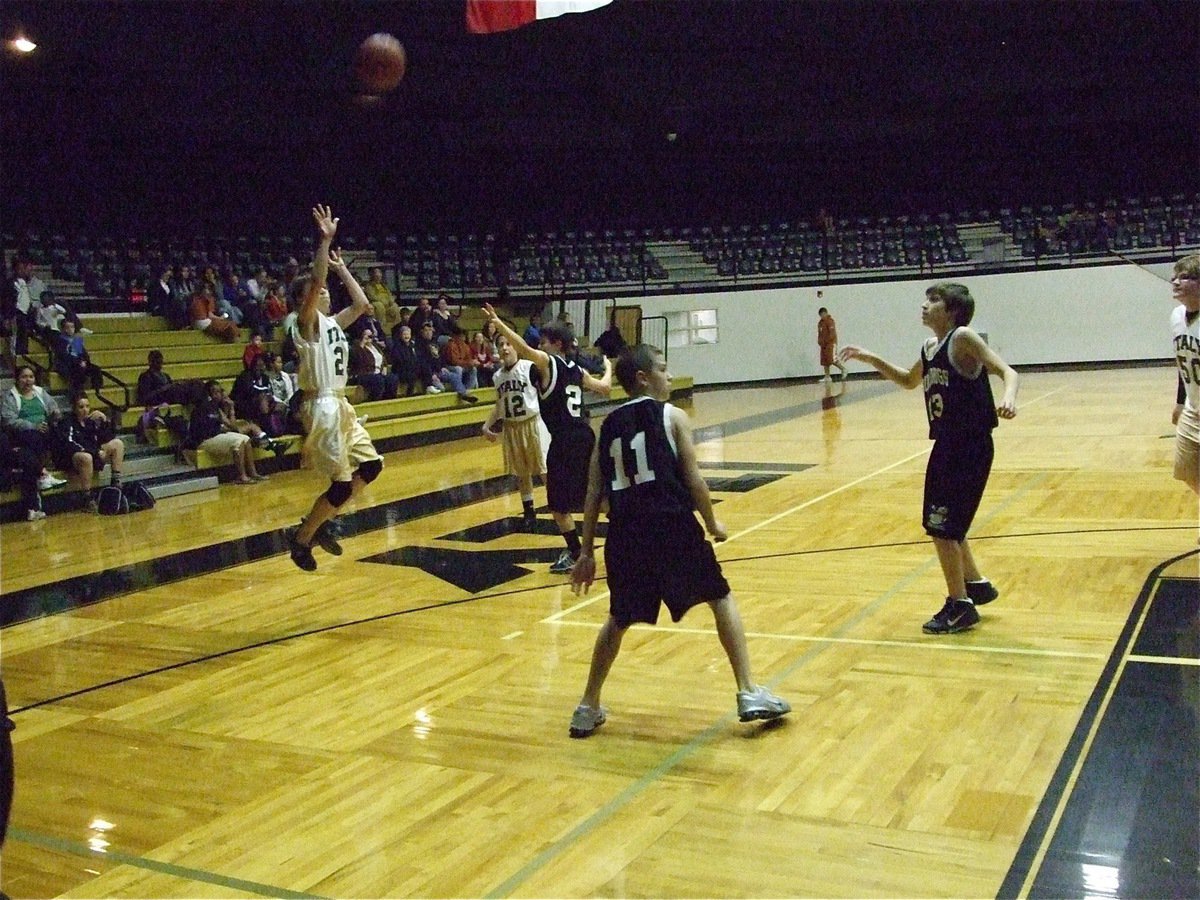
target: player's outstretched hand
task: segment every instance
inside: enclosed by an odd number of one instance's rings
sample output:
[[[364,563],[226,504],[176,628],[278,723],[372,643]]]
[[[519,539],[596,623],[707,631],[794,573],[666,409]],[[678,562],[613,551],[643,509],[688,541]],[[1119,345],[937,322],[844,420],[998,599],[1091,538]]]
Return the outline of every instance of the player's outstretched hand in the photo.
[[[318,205],[313,208],[313,217],[322,236],[323,240],[331,241],[336,233],[339,220],[333,217],[329,206]]]
[[[571,572],[571,579],[572,591],[577,595],[586,595],[595,579],[596,567],[594,556],[581,553]]]
[[[721,521],[714,520],[712,527],[709,530],[714,542],[718,543],[723,542],[727,539],[727,533],[725,527]]]
[[[331,248],[328,255],[328,263],[329,267],[340,274],[346,270],[346,265],[339,252]]]
[[[499,316],[491,305],[485,302],[482,306],[482,311],[489,320],[494,321],[498,320]]]
[[[849,360],[856,359],[864,352],[862,348],[855,345],[847,345],[842,347],[838,354],[838,358],[840,362],[845,362]]]

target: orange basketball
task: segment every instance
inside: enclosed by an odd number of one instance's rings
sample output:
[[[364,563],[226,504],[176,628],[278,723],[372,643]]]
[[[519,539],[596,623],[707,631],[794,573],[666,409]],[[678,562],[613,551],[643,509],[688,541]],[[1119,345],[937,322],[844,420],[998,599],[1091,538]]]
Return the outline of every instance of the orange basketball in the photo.
[[[361,87],[371,94],[382,94],[394,90],[403,79],[406,69],[406,52],[401,42],[389,33],[376,33],[365,39],[360,46],[355,63],[355,75]]]

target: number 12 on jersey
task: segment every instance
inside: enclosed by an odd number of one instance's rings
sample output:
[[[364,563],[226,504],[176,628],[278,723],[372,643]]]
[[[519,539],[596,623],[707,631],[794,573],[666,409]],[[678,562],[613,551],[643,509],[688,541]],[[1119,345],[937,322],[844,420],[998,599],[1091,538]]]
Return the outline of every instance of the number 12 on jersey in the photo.
[[[633,484],[643,484],[655,480],[655,473],[649,466],[646,448],[646,433],[639,430],[629,442],[629,446],[633,453],[636,470],[633,474]],[[617,491],[629,488],[631,484],[625,462],[625,457],[622,439],[618,437],[611,442],[609,452],[614,464],[614,477],[611,483],[611,490]]]

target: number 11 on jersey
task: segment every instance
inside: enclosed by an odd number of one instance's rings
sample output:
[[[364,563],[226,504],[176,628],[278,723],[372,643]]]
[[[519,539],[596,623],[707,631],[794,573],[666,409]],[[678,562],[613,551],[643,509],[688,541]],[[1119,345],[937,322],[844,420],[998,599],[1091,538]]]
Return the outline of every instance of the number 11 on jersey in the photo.
[[[628,444],[634,455],[636,470],[633,474],[633,484],[641,484],[656,480],[655,472],[649,467],[646,449],[646,432],[638,431]],[[611,489],[615,492],[630,487],[630,481],[626,469],[622,441],[619,437],[611,442],[609,451],[614,463],[614,477],[611,483]]]

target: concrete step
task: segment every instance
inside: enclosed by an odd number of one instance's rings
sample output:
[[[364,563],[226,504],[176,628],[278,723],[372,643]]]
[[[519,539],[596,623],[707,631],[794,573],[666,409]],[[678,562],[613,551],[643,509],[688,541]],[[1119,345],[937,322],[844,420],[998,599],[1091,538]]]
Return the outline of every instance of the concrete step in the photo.
[[[154,498],[158,500],[168,497],[216,489],[220,483],[215,475],[197,475],[193,477],[174,480],[148,485],[147,489]],[[194,471],[187,467],[181,467],[189,471]]]

